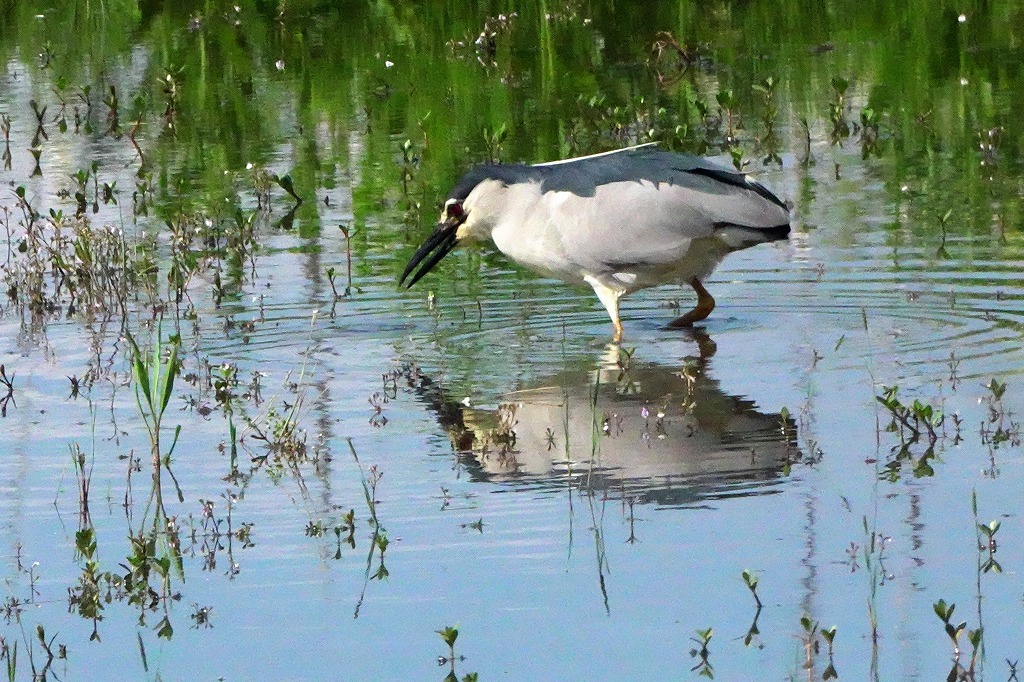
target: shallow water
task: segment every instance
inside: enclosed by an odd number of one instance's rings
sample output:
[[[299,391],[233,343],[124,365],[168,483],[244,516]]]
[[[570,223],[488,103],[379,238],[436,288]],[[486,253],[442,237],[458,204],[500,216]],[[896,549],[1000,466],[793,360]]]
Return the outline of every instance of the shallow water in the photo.
[[[926,4],[868,7],[855,15],[830,3],[716,5],[710,15],[686,2],[645,13],[601,4],[525,5],[504,25],[490,6],[412,11],[385,3],[346,12],[294,6],[281,18],[252,4],[225,12],[118,8],[77,14],[20,7],[5,39],[0,111],[11,115],[11,168],[0,170],[9,248],[0,252],[6,286],[21,285],[0,304],[0,360],[14,388],[0,427],[0,534],[4,657],[19,680],[42,674],[63,679],[417,679],[448,674],[447,647],[435,631],[457,624],[455,671],[488,679],[724,679],[819,679],[828,671],[830,647],[800,619],[837,629],[831,658],[840,679],[933,680],[950,672],[952,647],[932,604],[956,602],[954,623],[983,629],[975,678],[1006,680],[1022,654],[1020,503],[1024,466],[1017,423],[1024,369],[1022,284],[1019,9],[1011,3],[966,8]],[[707,283],[719,306],[699,329],[685,333],[663,327],[691,302],[689,290],[666,286],[624,299],[624,344],[610,347],[610,323],[592,291],[533,276],[488,249],[454,253],[410,292],[396,287],[397,274],[431,228],[441,198],[465,167],[490,155],[533,163],[654,138],[731,164],[719,91],[734,90],[738,146],[758,178],[794,204],[792,239],[731,254]],[[76,306],[44,275],[49,307],[33,307],[19,268],[26,218],[14,189],[23,185],[45,235],[50,207],[76,225],[75,173],[93,165],[84,220],[117,234],[158,268],[124,290],[124,306]],[[179,334],[181,366],[163,423],[161,455],[182,427],[159,486],[172,533],[152,500],[154,465],[129,360],[127,332],[143,347]],[[933,444],[887,429],[893,417],[877,399],[893,385],[903,406],[918,400],[946,414]],[[663,89],[649,60],[655,25],[695,51],[685,71],[655,62],[678,83]],[[852,128],[868,107],[881,116],[876,150],[855,130],[832,141],[836,77],[852,81],[839,110]],[[92,529],[100,597],[95,620],[76,600],[91,569],[75,534]],[[762,164],[768,107],[754,85],[774,77],[780,164]],[[123,589],[137,535],[156,540],[146,556],[151,593]],[[267,448],[276,428],[295,427],[302,455]],[[57,128],[61,100],[91,121],[92,131]],[[178,301],[167,277],[175,263],[194,268]],[[236,212],[253,223],[251,249],[233,243]],[[997,520],[995,571],[978,524]],[[87,516],[73,448],[83,451],[89,485]],[[226,402],[214,384],[227,364],[237,373]],[[265,175],[291,175],[301,206]],[[110,83],[119,95],[121,132],[111,130]],[[29,98],[49,106],[40,140]],[[714,628],[704,669],[695,631]],[[489,16],[495,50],[473,47]],[[508,132],[498,151],[484,139],[504,123]],[[740,575],[756,573],[760,610]],[[965,669],[972,650],[966,630],[959,639]],[[103,201],[102,184],[116,183],[115,201]],[[128,136],[137,118],[140,156]]]

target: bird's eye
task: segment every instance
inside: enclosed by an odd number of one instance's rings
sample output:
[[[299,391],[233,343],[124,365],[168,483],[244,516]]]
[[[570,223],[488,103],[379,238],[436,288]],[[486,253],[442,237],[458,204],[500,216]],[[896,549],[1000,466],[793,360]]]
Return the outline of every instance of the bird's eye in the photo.
[[[464,214],[463,208],[461,204],[453,202],[446,207],[447,216],[451,219],[457,219],[461,218]]]

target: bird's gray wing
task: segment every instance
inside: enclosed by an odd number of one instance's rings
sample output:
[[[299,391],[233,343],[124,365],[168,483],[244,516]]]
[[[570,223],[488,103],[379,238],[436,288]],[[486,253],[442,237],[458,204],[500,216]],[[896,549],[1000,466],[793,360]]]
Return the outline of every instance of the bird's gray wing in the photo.
[[[645,146],[615,153],[532,167],[543,192],[569,192],[581,197],[594,197],[601,186],[614,185],[623,199],[631,195],[622,189],[629,183],[649,184],[659,188],[667,186],[665,193],[640,195],[667,206],[683,206],[697,212],[715,224],[742,226],[756,229],[775,227],[789,223],[789,208],[765,187],[748,179],[746,175],[696,156],[667,151],[657,147]]]
[[[560,235],[567,258],[590,270],[623,265],[656,266],[678,262],[688,251],[694,239],[725,235],[723,247],[737,248],[770,239],[757,233],[789,224],[789,209],[765,188],[747,180],[745,176],[694,156],[674,153],[655,148],[643,148],[620,153],[534,168],[541,173],[541,208],[551,231]]]
[[[664,184],[656,185],[647,180],[607,182],[597,186],[591,197],[564,190],[544,192],[540,202],[547,233],[559,236],[566,259],[590,273],[625,266],[653,266],[676,262],[685,255],[694,239],[713,236],[715,230],[714,221],[698,208],[704,195],[689,188]]]

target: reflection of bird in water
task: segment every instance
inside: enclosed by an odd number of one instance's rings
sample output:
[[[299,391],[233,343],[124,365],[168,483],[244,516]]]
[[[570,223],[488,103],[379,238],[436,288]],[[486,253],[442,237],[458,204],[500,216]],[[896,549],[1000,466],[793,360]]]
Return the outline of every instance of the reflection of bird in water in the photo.
[[[779,414],[758,412],[752,400],[725,394],[708,372],[707,356],[670,368],[629,359],[617,346],[610,346],[611,353],[596,370],[564,373],[504,396],[497,409],[475,409],[454,401],[426,377],[418,376],[419,395],[430,402],[456,451],[462,454],[472,473],[484,480],[541,487],[564,486],[567,478],[575,483],[665,505],[689,504],[699,499],[751,494],[779,475],[783,468],[799,458],[794,421]],[[704,351],[713,353],[714,343],[703,333],[697,337]]]

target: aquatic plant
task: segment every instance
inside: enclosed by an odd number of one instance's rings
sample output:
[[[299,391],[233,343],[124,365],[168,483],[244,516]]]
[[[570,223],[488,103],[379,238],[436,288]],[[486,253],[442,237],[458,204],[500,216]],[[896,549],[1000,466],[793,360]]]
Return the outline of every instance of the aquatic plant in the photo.
[[[180,369],[178,358],[180,339],[176,336],[171,338],[165,349],[161,335],[161,329],[158,325],[157,338],[149,355],[144,355],[131,334],[126,335],[132,350],[132,367],[136,398],[139,412],[148,433],[154,470],[154,493],[158,510],[163,508],[160,481],[160,471],[165,468],[170,472],[170,459],[181,432],[181,425],[176,426],[170,447],[164,452],[161,443],[163,419],[173,393],[175,379]],[[183,496],[178,488],[179,501],[183,501]],[[166,350],[166,365],[163,359]]]
[[[691,672],[696,672],[698,676],[710,679],[714,679],[714,669],[709,660],[710,653],[708,646],[714,634],[713,628],[696,629],[696,636],[689,639],[696,644],[696,647],[691,649],[689,653],[690,656],[697,659],[697,663],[691,668]]]
[[[758,611],[760,611],[762,607],[762,603],[757,593],[757,589],[759,582],[759,577],[754,572],[749,569],[744,569],[742,576],[744,582],[750,591],[754,599]]]
[[[13,372],[8,376],[5,365],[0,364],[0,386],[6,389],[6,393],[0,397],[0,417],[6,417],[9,404],[17,406],[14,396],[14,379],[15,375]]]
[[[445,656],[438,656],[438,666],[449,666],[449,673],[444,677],[444,682],[459,682],[460,678],[456,674],[456,661],[464,661],[466,657],[459,655],[458,657],[455,652],[455,643],[459,635],[459,630],[457,626],[446,626],[444,629],[435,631],[438,634],[448,647],[448,654]],[[465,674],[461,679],[461,682],[476,682],[478,678],[478,674],[474,672]]]
[[[953,665],[947,679],[956,680],[962,676],[968,679],[974,679],[975,669],[979,652],[983,639],[983,630],[980,626],[974,630],[967,629],[966,620],[956,623],[952,619],[956,606],[954,602],[947,605],[944,599],[940,599],[933,604],[933,610],[943,623],[945,633],[950,641],[953,651]],[[961,665],[961,658],[960,637],[966,631],[968,641],[972,648],[971,656],[966,666]]]
[[[776,89],[776,81],[774,77],[769,76],[760,83],[756,83],[751,87],[762,99],[761,105],[762,107],[760,119],[764,132],[756,141],[758,152],[764,154],[762,165],[775,164],[782,166],[782,159],[779,154],[782,144],[776,129],[777,125],[778,111]]]
[[[900,440],[898,445],[892,448],[892,457],[882,473],[890,480],[896,481],[899,477],[902,462],[909,461],[913,464],[913,476],[918,477],[935,475],[930,462],[935,458],[935,448],[941,436],[940,429],[944,423],[945,418],[942,412],[931,405],[916,399],[909,405],[903,403],[898,396],[899,387],[895,385],[891,387],[883,387],[882,396],[876,396],[876,401],[888,410],[891,420],[885,430],[898,434]],[[912,452],[912,447],[920,442],[924,438],[925,450],[918,455]]]
[[[834,641],[837,631],[837,625],[832,625],[831,627],[820,631],[821,637],[826,641],[828,649],[828,664],[823,672],[822,680],[838,679],[839,676],[835,666],[834,657]]]
[[[832,98],[828,106],[829,116],[832,124],[831,139],[833,144],[841,144],[842,140],[850,135],[850,126],[846,119],[847,107],[847,93],[850,84],[849,80],[838,76],[831,77]]]
[[[979,573],[1002,573],[1003,569],[1000,563],[994,558],[998,548],[996,535],[1001,526],[1001,521],[993,520],[986,523],[981,523],[978,511],[977,492],[972,490],[972,509],[977,537],[978,552],[984,553],[984,560],[979,558]]]

